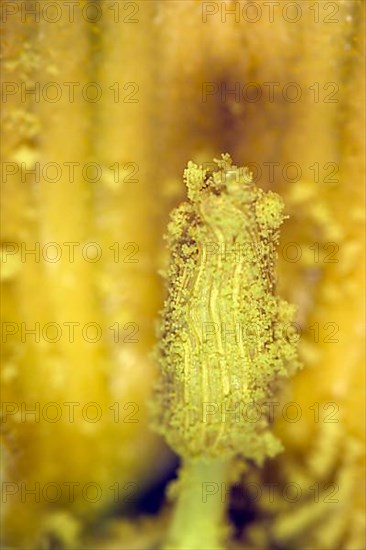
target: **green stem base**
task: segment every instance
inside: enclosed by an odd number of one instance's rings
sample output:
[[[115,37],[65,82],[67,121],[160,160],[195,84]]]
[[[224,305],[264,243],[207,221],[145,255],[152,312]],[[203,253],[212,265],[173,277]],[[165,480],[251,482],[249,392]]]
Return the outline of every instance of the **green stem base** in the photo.
[[[162,550],[224,550],[222,542],[226,534],[224,516],[229,488],[226,482],[228,465],[226,461],[215,459],[206,460],[200,459],[192,459],[185,463],[180,472],[178,499],[176,505],[167,541]]]

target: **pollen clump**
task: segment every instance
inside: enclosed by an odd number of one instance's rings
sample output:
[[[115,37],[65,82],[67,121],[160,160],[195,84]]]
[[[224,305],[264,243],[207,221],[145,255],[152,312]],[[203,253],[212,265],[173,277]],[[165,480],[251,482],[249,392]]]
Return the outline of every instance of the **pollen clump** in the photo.
[[[275,261],[280,227],[284,219],[282,199],[276,193],[266,192],[255,186],[248,170],[233,165],[229,155],[222,155],[212,171],[189,162],[183,176],[188,189],[188,200],[172,212],[167,238],[171,261],[167,273],[167,294],[160,322],[158,352],[160,375],[155,394],[154,423],[174,450],[183,457],[228,457],[240,454],[260,462],[267,456],[274,456],[282,447],[269,429],[268,404],[280,380],[292,374],[298,367],[296,346],[288,340],[286,328],[293,318],[294,308],[276,295]]]

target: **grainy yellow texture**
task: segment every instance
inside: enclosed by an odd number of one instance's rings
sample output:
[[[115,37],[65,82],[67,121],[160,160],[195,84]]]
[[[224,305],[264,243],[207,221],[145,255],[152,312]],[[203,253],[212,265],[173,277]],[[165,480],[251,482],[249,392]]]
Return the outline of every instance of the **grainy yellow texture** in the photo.
[[[287,450],[276,459],[276,470],[270,462],[261,481],[280,482],[278,497],[283,506],[282,519],[272,533],[268,526],[267,507],[264,503],[263,524],[258,513],[256,537],[250,541],[255,549],[273,543],[320,548],[358,548],[363,546],[363,516],[365,496],[360,480],[364,480],[364,354],[363,278],[364,274],[364,144],[365,88],[364,37],[365,7],[363,1],[338,1],[330,4],[298,2],[303,14],[297,23],[286,22],[281,15],[281,5],[275,8],[275,19],[271,24],[265,16],[253,25],[242,19],[236,24],[232,15],[224,24],[219,14],[208,18],[206,24],[198,15],[203,3],[185,2],[178,22],[171,4],[164,9],[163,21],[170,21],[164,32],[169,38],[169,60],[169,79],[174,90],[180,90],[179,98],[173,92],[168,108],[172,114],[162,130],[167,149],[171,148],[170,163],[172,172],[182,165],[182,156],[192,144],[197,150],[186,155],[202,163],[223,148],[244,163],[257,163],[262,170],[261,185],[281,191],[291,215],[280,245],[280,251],[286,243],[294,242],[302,251],[301,261],[292,263],[279,254],[279,288],[290,301],[300,305],[297,320],[301,329],[300,352],[305,367],[288,386],[282,402],[297,401],[303,413],[302,421],[292,424],[280,418],[275,428]],[[338,505],[309,504],[309,513],[299,505],[284,502],[281,490],[288,482],[298,482],[306,496],[313,497],[308,487],[317,482],[323,491],[327,483],[339,483]],[[236,101],[233,93],[223,101],[219,91],[205,102],[201,100],[202,84],[209,81],[233,90],[236,82],[242,86],[251,81],[258,84],[264,94],[261,101]],[[292,103],[283,99],[281,92],[288,82],[297,82],[302,94],[301,101]],[[290,170],[286,179],[283,170],[289,162],[297,163],[301,171],[297,179]],[[270,103],[265,82],[273,82],[278,93]],[[336,410],[336,425],[324,422],[324,415]],[[326,255],[335,250],[338,263],[325,263]],[[321,331],[319,342],[314,342],[314,323],[318,323]],[[191,28],[184,52],[181,47],[189,21]],[[322,415],[320,423],[313,422],[317,402]],[[335,326],[337,343],[325,341]],[[321,261],[314,262],[314,246],[318,243]],[[274,163],[274,179],[263,163]],[[280,513],[272,506],[274,526]],[[319,21],[308,7],[319,8]],[[171,182],[168,177],[165,186],[174,195]],[[208,126],[218,122],[218,132]],[[316,162],[320,171],[318,180],[315,175]],[[266,14],[265,2],[257,2]],[[335,403],[336,408],[323,409],[330,403]],[[226,2],[225,6],[233,8],[235,2]],[[177,124],[184,130],[180,132],[173,130]],[[194,137],[188,130],[195,127]],[[247,532],[244,527],[242,545]]]
[[[282,167],[291,160],[300,163],[303,171],[301,184],[282,181],[280,191],[290,209],[291,217],[281,244],[294,241],[302,245],[302,262],[291,264],[279,258],[281,292],[292,302],[300,304],[298,320],[305,335],[314,323],[338,322],[340,343],[313,343],[313,333],[300,340],[300,349],[305,367],[284,399],[299,401],[306,418],[292,427],[283,422],[275,428],[288,450],[278,460],[277,482],[286,471],[283,482],[336,480],[332,464],[348,478],[350,491],[340,499],[345,508],[312,506],[313,521],[301,524],[301,515],[306,519],[306,510],[291,519],[288,512],[297,504],[285,507],[275,535],[281,545],[324,548],[336,538],[334,546],[357,549],[364,546],[361,521],[364,504],[362,458],[357,458],[357,442],[362,440],[363,425],[364,377],[360,350],[362,346],[362,263],[364,252],[359,236],[363,222],[364,136],[364,1],[320,2],[298,1],[305,15],[296,23],[286,23],[277,8],[275,22],[270,24],[266,17],[253,24],[242,21],[236,25],[229,16],[223,25],[219,16],[202,23],[202,1],[158,1],[155,17],[148,17],[140,27],[141,44],[156,38],[158,67],[149,105],[158,127],[149,143],[159,154],[150,164],[155,174],[152,203],[161,211],[160,228],[165,227],[168,214],[185,192],[179,178],[188,158],[203,163],[226,149],[241,163],[258,162],[264,169],[260,184],[269,188],[282,180]],[[293,105],[283,101],[280,93],[275,102],[236,102],[232,95],[222,102],[219,93],[206,103],[202,103],[202,85],[203,81],[222,82],[232,89],[235,82],[281,82],[298,81],[303,87],[303,101]],[[8,216],[3,240],[14,241],[37,235],[37,208],[29,207],[37,202],[37,196],[15,177],[3,195],[3,212]],[[11,152],[22,143],[19,159],[27,159],[30,165],[38,158],[31,138],[39,136],[38,114],[10,96],[3,115],[4,151]],[[2,300],[3,316],[16,322],[24,321],[24,313],[37,291],[37,308],[43,310],[47,297],[35,287],[31,261],[25,265],[10,256],[6,268],[8,298]],[[17,24],[14,18],[9,26],[4,68],[13,77],[18,70],[29,79],[37,59],[25,53],[33,50],[32,25]],[[20,365],[29,372],[28,387],[33,379],[32,400],[38,399],[38,378],[31,367],[37,363],[34,349],[22,358],[22,348],[9,345],[4,350],[5,400],[19,400],[22,384],[14,375]],[[315,402],[335,401],[343,414],[340,431],[330,429],[328,436],[313,421],[313,412],[307,409]],[[37,453],[29,452],[27,458],[19,456],[18,429],[6,431],[4,438],[8,455],[26,463],[26,472],[44,466]],[[333,90],[321,88],[329,80],[342,85],[338,104],[314,105],[306,88],[318,80],[322,99]],[[321,247],[331,241],[339,244],[339,266],[322,264],[314,266],[312,246],[317,241]],[[135,124],[117,118],[114,110],[110,122],[103,118],[110,138],[101,157],[109,159],[108,147],[118,147],[119,134]],[[84,29],[74,33],[75,44],[63,42],[57,54],[60,64],[67,63],[69,56],[84,55]],[[306,7],[316,4],[322,9],[326,4],[336,5],[339,23],[312,23],[314,12],[309,13]],[[270,545],[268,524],[276,524],[264,509],[264,526],[256,510],[259,537],[253,545],[257,549]],[[133,60],[127,42],[119,56],[117,47],[109,71],[118,71]],[[19,309],[17,291],[25,266],[30,275],[30,294],[22,291],[26,303]],[[118,207],[101,192],[96,205],[108,205],[107,228],[118,216]],[[327,162],[341,163],[336,187],[322,181],[331,172],[322,167]],[[133,50],[139,72],[154,66],[150,54]],[[112,48],[127,25],[106,29],[103,39]],[[270,182],[262,162],[279,162],[278,178]],[[13,531],[24,518],[23,532],[27,523],[21,506],[14,517]],[[144,141],[146,126],[134,134],[137,152]],[[319,161],[321,181],[314,184],[314,172],[308,167]],[[121,272],[109,259],[109,265],[100,268],[102,272]],[[149,0],[139,3],[140,15],[153,3]],[[57,45],[57,32],[47,44],[46,51]],[[27,441],[39,427],[27,425]],[[151,380],[144,377],[138,380],[140,390]],[[132,542],[126,544],[126,530],[121,536],[125,548],[132,548]],[[66,117],[59,122],[67,128],[73,121]],[[316,516],[321,508],[330,521],[324,528],[324,514]],[[113,282],[104,274],[104,289]],[[159,188],[166,200],[156,199]],[[79,448],[79,440],[73,440],[74,450]],[[86,448],[87,465],[92,462]],[[350,444],[350,436],[355,437],[356,445]],[[35,274],[37,282],[41,280],[38,269]],[[272,461],[268,468],[276,475]],[[121,548],[122,544],[118,539],[114,547]],[[248,531],[245,527],[240,547]],[[331,7],[320,16],[330,15]],[[154,259],[162,252],[153,250]],[[283,528],[287,517],[291,525]],[[80,75],[86,69],[81,62]]]
[[[189,162],[184,174],[189,199],[173,212],[168,229],[168,246],[170,253],[170,263],[167,274],[167,293],[159,334],[159,361],[161,372],[157,393],[156,425],[176,451],[185,458],[229,458],[238,454],[262,462],[265,456],[274,456],[282,446],[271,435],[263,406],[280,380],[292,374],[298,366],[295,346],[283,337],[283,328],[293,321],[294,308],[276,295],[276,248],[279,238],[279,229],[284,219],[282,200],[277,194],[263,191],[254,184],[247,168],[237,168],[228,154],[215,161],[212,171]],[[252,406],[264,410],[256,422],[242,422],[243,408]]]
[[[283,337],[283,328],[293,320],[294,308],[276,294],[276,248],[279,238],[279,229],[284,220],[284,205],[280,196],[270,191],[266,193],[255,185],[248,169],[234,165],[229,154],[222,154],[220,159],[214,159],[211,170],[189,161],[184,173],[188,199],[172,212],[167,237],[170,261],[167,273],[167,292],[158,335],[158,358],[161,371],[154,397],[153,414],[156,429],[164,435],[171,446],[182,457],[183,465],[180,471],[173,521],[163,546],[167,550],[195,550],[199,548],[223,549],[224,540],[228,538],[229,526],[224,519],[223,497],[216,494],[215,499],[204,499],[204,488],[208,481],[222,490],[228,483],[232,457],[239,456],[262,464],[265,458],[274,456],[281,448],[281,443],[272,436],[264,402],[272,397],[279,384],[299,367],[295,345]],[[257,420],[243,420],[243,409],[251,407],[261,412]]]

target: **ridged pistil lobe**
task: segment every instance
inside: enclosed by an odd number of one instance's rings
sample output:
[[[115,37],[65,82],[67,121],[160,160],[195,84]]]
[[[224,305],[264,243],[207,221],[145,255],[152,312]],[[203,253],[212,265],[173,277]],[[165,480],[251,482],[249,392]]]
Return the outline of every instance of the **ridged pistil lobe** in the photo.
[[[298,366],[295,346],[288,340],[286,328],[292,320],[295,309],[275,294],[275,260],[280,226],[284,220],[282,199],[273,192],[266,193],[254,185],[248,170],[233,165],[229,155],[222,155],[222,159],[214,161],[215,169],[205,169],[189,162],[184,177],[188,191],[188,200],[173,211],[168,229],[170,260],[167,276],[167,296],[161,316],[158,355],[161,372],[156,391],[155,424],[175,451],[185,457],[203,456],[220,457],[240,454],[261,462],[266,455],[274,455],[282,447],[269,430],[267,412],[274,387],[280,379],[289,376]]]

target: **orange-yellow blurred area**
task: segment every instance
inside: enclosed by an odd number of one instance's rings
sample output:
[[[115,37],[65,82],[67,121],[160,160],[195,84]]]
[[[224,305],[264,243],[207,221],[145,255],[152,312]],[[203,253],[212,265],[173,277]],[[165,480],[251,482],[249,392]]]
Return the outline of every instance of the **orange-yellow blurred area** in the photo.
[[[168,255],[163,238],[170,210],[186,197],[181,175],[189,159],[202,164],[228,151],[236,164],[249,166],[257,183],[282,195],[290,218],[284,223],[278,257],[278,287],[281,294],[298,308],[295,330],[303,368],[278,394],[273,427],[285,450],[261,469],[248,464],[234,482],[243,488],[239,501],[231,503],[229,548],[259,550],[264,548],[339,549],[360,550],[364,545],[364,229],[365,119],[364,2],[358,0],[271,2],[178,0],[42,2],[2,1],[2,172],[1,195],[2,243],[2,359],[1,382],[2,416],[2,540],[5,548],[87,548],[146,549],[161,547],[171,508],[168,502],[152,515],[135,517],[133,504],[172,469],[176,459],[150,427],[148,405],[156,372],[153,350],[156,339],[156,318],[165,298],[161,271]],[[245,491],[250,482],[262,488],[261,498],[249,503]]]

